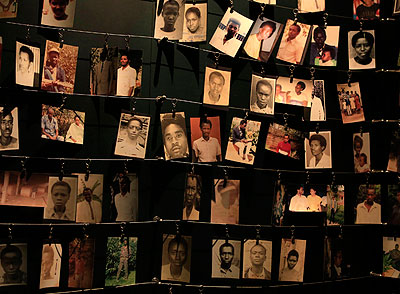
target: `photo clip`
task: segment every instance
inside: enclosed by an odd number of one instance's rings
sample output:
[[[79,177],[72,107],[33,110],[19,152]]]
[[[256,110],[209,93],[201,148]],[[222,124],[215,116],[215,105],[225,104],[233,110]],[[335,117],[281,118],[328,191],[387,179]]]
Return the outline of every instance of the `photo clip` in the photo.
[[[296,7],[295,9],[293,9],[294,18],[294,22],[293,25],[296,25],[298,21],[298,15],[299,11]]]
[[[30,42],[30,30],[31,28],[28,24],[27,29],[26,36],[25,37],[27,42]]]
[[[109,33],[106,33],[104,39],[104,48],[107,49],[108,49],[109,45],[108,46]]]
[[[339,237],[338,235],[339,239],[343,239],[343,225],[340,225],[339,229],[340,227]]]
[[[27,177],[27,175],[26,162],[28,158],[26,155],[22,160],[21,158],[21,168],[20,179],[25,179],[23,178]]]
[[[174,98],[171,103],[172,103],[172,118],[176,119],[175,118],[176,112],[177,100],[178,99]]]
[[[90,168],[91,160],[88,158],[85,163],[86,169],[85,177],[85,181],[88,181],[89,180],[90,172]]]
[[[11,244],[13,239],[13,235],[12,233],[14,232],[12,232],[14,224],[10,223],[8,229],[9,234],[8,237],[8,244]]]
[[[59,108],[60,111],[64,111],[63,110],[66,104],[67,98],[67,96],[63,95],[62,96],[62,100],[61,104]]]
[[[310,184],[310,175],[309,171],[306,171],[306,183],[305,181],[306,185],[308,185]]]
[[[134,116],[136,109],[136,101],[137,101],[135,97],[134,99],[133,95],[130,99],[131,109],[131,114],[133,114]]]
[[[126,51],[128,52],[130,49],[130,44],[129,46],[130,39],[130,35],[128,35],[124,37]]]
[[[363,30],[363,22],[360,18],[359,22],[360,26],[360,32],[364,31]]]
[[[230,2],[230,13],[233,13],[234,6],[233,1],[234,0],[229,0]]]
[[[259,16],[258,16],[260,20],[263,20],[263,16],[265,15],[265,10],[266,4],[262,3],[260,3],[261,12],[260,12]]]
[[[53,238],[53,230],[54,228],[52,224],[50,223],[49,227],[49,231],[48,242],[49,246],[51,245]]]
[[[259,240],[261,239],[260,233],[261,229],[261,225],[257,225],[256,230],[256,242],[257,246],[259,244]]]
[[[243,109],[245,114],[244,116],[244,120],[247,121],[249,113],[249,110],[247,109]]]
[[[180,228],[180,224],[177,220],[175,223],[176,231],[176,236],[179,238],[181,235]]]
[[[360,130],[359,131],[362,138],[363,136],[363,128],[361,124],[360,126]]]
[[[315,129],[316,134],[319,134],[320,128],[319,122],[317,122],[316,125],[316,131]]]
[[[334,172],[331,173],[332,177],[331,186],[334,186],[336,182],[336,176]]]
[[[290,73],[290,83],[293,83],[294,75],[295,66],[294,65],[290,65],[289,67]]]
[[[348,82],[348,86],[351,87],[351,83],[352,73],[349,69],[347,72],[348,77],[348,81],[346,82]]]
[[[295,244],[295,233],[294,235],[295,231],[295,227],[293,224],[291,227],[291,240],[292,244]]]
[[[120,229],[121,233],[120,238],[122,242],[125,237],[127,235],[125,234],[126,222],[122,222],[120,225]]]
[[[214,54],[215,62],[215,68],[218,69],[219,60],[220,56],[221,56],[219,52],[215,52]]]
[[[128,160],[127,158],[124,162],[124,174],[128,174]]]
[[[60,170],[59,177],[59,181],[62,181],[65,174],[64,167],[64,165],[65,163],[63,158],[61,158],[60,161]]]
[[[288,114],[286,113],[283,114],[284,122],[284,128],[286,132],[288,128]]]
[[[315,72],[315,68],[313,67],[310,68],[310,72],[311,80],[314,88],[314,83],[315,75],[314,77]]]
[[[323,15],[324,29],[326,30],[327,29],[327,25],[328,13],[325,12]]]
[[[227,184],[228,178],[228,172],[226,167],[223,169],[224,173],[224,178],[223,187],[225,188]]]
[[[60,29],[59,29],[58,33],[60,46],[58,47],[63,48],[64,42],[64,34],[65,30],[66,29],[62,28]]]
[[[225,228],[225,243],[228,243],[229,239],[230,238],[228,225],[226,223]]]

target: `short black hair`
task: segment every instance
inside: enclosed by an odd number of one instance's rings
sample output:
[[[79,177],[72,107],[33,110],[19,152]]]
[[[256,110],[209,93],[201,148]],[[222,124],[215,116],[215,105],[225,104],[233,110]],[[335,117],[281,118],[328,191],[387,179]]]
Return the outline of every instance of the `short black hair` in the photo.
[[[290,251],[289,251],[288,255],[288,259],[292,256],[296,257],[298,260],[299,256],[299,252],[298,254],[297,250],[293,249]]]
[[[276,29],[276,23],[272,21],[266,21],[262,23],[259,28],[261,28],[259,29],[266,27],[264,26],[268,26],[271,27],[272,31],[269,37],[272,36]]]
[[[221,79],[222,79],[224,85],[225,83],[225,79],[223,75],[219,72],[218,71],[214,71],[210,73],[209,77],[209,81],[211,81],[213,75],[214,76],[215,76]]]
[[[365,161],[366,164],[368,161],[367,155],[365,153],[361,153],[360,156],[360,157],[364,157]]]
[[[54,188],[57,186],[66,187],[68,190],[68,194],[70,194],[71,190],[71,188],[69,184],[67,182],[63,181],[58,181],[52,185],[51,189],[51,193],[53,193]]]
[[[20,259],[22,258],[22,254],[21,250],[17,247],[13,245],[6,245],[6,246],[1,252],[0,257],[1,261],[5,256],[8,253],[16,253],[18,258]]]
[[[177,113],[175,113],[175,118],[174,118],[172,113],[166,113],[163,117],[161,121],[161,125],[163,137],[163,142],[164,140],[165,134],[165,130],[169,125],[173,124],[178,125],[182,129],[186,136],[185,123],[185,119],[181,114]]]
[[[181,245],[183,246],[187,257],[188,249],[188,245],[186,240],[181,236],[175,236],[174,238],[169,241],[168,246],[168,252],[170,251],[171,247],[176,243],[178,248],[180,244]],[[185,260],[186,262],[186,259]]]
[[[246,119],[242,119],[240,122],[240,125],[245,124],[247,124],[247,120]]]
[[[302,88],[303,91],[306,87],[305,83],[301,81],[300,80],[297,84],[298,86],[299,84]]]
[[[64,3],[65,1],[67,6],[69,4],[69,0],[64,0]],[[53,0],[49,0],[49,4],[51,1]]]
[[[163,8],[162,8],[164,12],[165,7],[169,5],[173,6],[177,6],[177,7],[179,11],[180,6],[178,2],[174,0],[168,0],[163,4]]]
[[[261,80],[257,81],[256,86],[256,91],[258,90],[260,85],[262,85],[269,86],[271,89],[271,94],[273,89],[272,86],[269,81],[268,81],[264,79],[259,79]]]
[[[309,143],[311,146],[311,142],[315,140],[319,141],[319,142],[321,146],[322,147],[326,148],[327,143],[325,137],[319,134],[313,134],[309,139]]]
[[[219,252],[221,256],[222,252],[222,249],[226,247],[230,247],[232,249],[232,253],[234,256],[234,246],[230,243],[227,242],[223,243],[219,248]]]
[[[290,26],[295,26],[297,29],[300,34],[301,28],[298,24],[294,24],[294,23]]]
[[[324,36],[326,40],[326,36],[327,37],[325,29],[322,27],[319,26],[315,28],[313,33],[314,41],[316,37],[316,36],[318,33],[322,33]]]
[[[323,50],[323,52],[329,52],[332,59],[335,59],[336,58],[336,54],[335,50],[331,47],[325,47]]]
[[[142,120],[137,117],[133,116],[135,117],[130,118],[127,123],[127,126],[129,126],[130,122],[134,121],[138,121],[140,123],[140,127],[142,130],[143,124]]]
[[[209,124],[211,129],[212,127],[212,122],[208,119],[202,119],[204,120],[200,120],[200,125],[199,125],[201,129],[202,127],[202,125],[205,124]]]
[[[3,111],[0,111],[0,120],[9,115],[10,117],[11,115],[12,120],[14,119],[12,115],[11,111],[7,111],[7,113],[4,109]]]
[[[34,58],[34,55],[31,49],[28,47],[24,45],[22,46],[21,46],[19,50],[19,54],[23,53],[21,52],[27,53],[29,58],[29,62],[33,62]]]
[[[361,148],[363,147],[363,140],[360,136],[356,135],[354,138],[353,148],[355,149],[357,144],[358,143],[359,143]]]
[[[188,13],[193,13],[199,18],[201,18],[201,14],[200,10],[196,7],[190,7],[190,9],[189,7],[185,13],[185,17],[186,17]]]
[[[362,38],[365,38],[370,46],[372,46],[374,43],[374,37],[371,33],[363,31],[360,31],[353,35],[352,40],[352,46],[354,49],[357,41],[358,40]]]

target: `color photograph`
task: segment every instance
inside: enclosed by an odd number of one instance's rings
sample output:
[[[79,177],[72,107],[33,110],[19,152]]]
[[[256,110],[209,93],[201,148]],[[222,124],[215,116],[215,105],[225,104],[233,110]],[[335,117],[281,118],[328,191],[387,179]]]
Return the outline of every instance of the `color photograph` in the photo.
[[[359,83],[355,82],[356,83],[351,83],[351,87],[347,84],[337,84],[338,97],[341,114],[342,120],[344,124],[349,123],[365,121],[363,105]]]
[[[354,169],[356,173],[361,173],[370,172],[371,170],[370,144],[370,134],[368,133],[354,133],[353,136],[354,163]]]
[[[88,239],[79,239],[77,238],[69,243],[69,264],[68,287],[73,288],[83,288],[85,289],[92,288],[93,278],[94,263],[95,247],[95,240],[90,238]]]
[[[397,279],[400,278],[400,249],[399,251],[400,244],[400,240],[395,237],[383,237],[383,272],[382,274],[384,277],[395,278]]]
[[[46,288],[55,287],[59,287],[60,275],[61,270],[62,248],[62,244],[57,244],[51,243],[53,244],[44,244],[42,251],[41,271],[40,278],[40,284],[39,289]]]
[[[43,6],[41,22],[42,25],[46,25],[58,27],[62,27],[69,28],[73,27],[75,12],[76,4],[77,0],[43,0]]]
[[[304,133],[298,130],[283,126],[276,123],[274,123],[269,126],[267,137],[266,140],[265,149],[291,158],[299,160],[304,157]]]
[[[313,87],[312,80],[307,80],[293,79],[293,82],[290,82],[290,77],[278,77],[276,86],[275,101],[277,103],[281,103],[299,106],[307,107],[311,107]]]
[[[357,194],[356,205],[355,209],[356,211],[356,215],[355,224],[382,224],[381,215],[381,185],[377,184],[372,184],[366,185],[364,184],[359,186]]]

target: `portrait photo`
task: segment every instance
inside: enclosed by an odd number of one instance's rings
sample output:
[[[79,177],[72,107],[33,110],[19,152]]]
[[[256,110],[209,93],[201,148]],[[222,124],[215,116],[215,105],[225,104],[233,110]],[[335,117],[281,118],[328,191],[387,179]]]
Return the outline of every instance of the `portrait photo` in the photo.
[[[0,107],[0,151],[15,150],[19,150],[19,137],[18,116],[18,107],[11,108],[7,107]]]
[[[400,242],[399,238],[393,237],[383,237],[383,269],[382,273],[383,277],[396,278],[396,279],[400,278],[400,252],[399,248],[400,246]]]
[[[305,261],[306,244],[306,240],[295,239],[293,244],[292,239],[282,239],[281,246],[280,258],[279,273],[279,281],[303,282],[304,265]]]
[[[48,189],[48,194],[46,206],[44,210],[44,219],[52,220],[75,221],[76,211],[77,185],[78,183],[78,178],[70,176],[71,177],[64,177],[61,182],[58,177],[49,176],[49,180]]]
[[[371,167],[370,146],[370,137],[369,133],[354,133],[353,136],[354,165],[354,169],[356,173],[362,173],[369,172],[371,171]]]
[[[387,210],[388,222],[386,222],[390,225],[400,225],[400,186],[399,184],[395,185],[391,184],[393,185],[388,185],[388,201]]]
[[[176,112],[174,117],[173,113],[164,113],[160,114],[163,141],[164,147],[165,159],[167,160],[185,158],[189,157],[189,151],[187,135],[186,127],[185,116],[184,112]]]
[[[240,180],[227,180],[225,184],[224,179],[214,179],[214,194],[211,200],[211,223],[234,224],[239,224],[239,209],[240,187]]]
[[[250,97],[250,111],[258,114],[262,114],[273,115],[274,113],[275,87],[276,89],[276,79],[264,77],[252,74],[251,90]]]
[[[16,44],[16,70],[15,68],[16,76],[16,84],[19,85],[33,87],[39,87],[40,71],[40,47],[31,46],[17,41]]]
[[[42,250],[41,269],[40,280],[40,284],[39,289],[54,287],[59,287],[61,267],[62,251],[62,244],[52,243],[50,244],[44,244]]]
[[[107,240],[106,262],[105,273],[105,286],[114,286],[131,285],[135,284],[136,278],[136,267],[137,245],[137,237],[108,237]]]
[[[400,173],[400,131],[398,130],[394,130],[396,131],[393,131],[392,137],[390,145],[388,162],[387,169],[389,171]]]
[[[92,48],[90,52],[90,91],[91,95],[107,95],[112,96],[116,95],[117,79],[117,70],[119,66],[120,62],[119,53],[117,47],[111,47],[105,46],[102,48]]]
[[[343,239],[329,237],[324,239],[324,272],[325,280],[329,279],[332,280],[338,280],[349,277],[350,273],[349,272],[351,265],[346,262],[346,255],[344,254],[344,250]]]
[[[46,91],[72,94],[74,90],[76,68],[78,53],[78,47],[64,44],[62,48],[60,48],[60,44],[52,41],[47,40],[46,45],[41,86],[41,89]]]
[[[304,184],[286,184],[285,187],[286,188],[287,198],[289,202],[289,211],[294,212],[309,212],[310,210],[309,203],[307,198]],[[318,209],[319,209],[319,203],[322,201],[316,201],[313,199],[320,199],[320,198],[315,192],[314,195],[319,197],[313,197],[310,202],[316,202],[314,206]]]
[[[21,285],[27,285],[27,243],[15,243],[13,244],[0,244],[0,259],[1,263],[0,270],[0,286]]]
[[[393,13],[394,15],[399,14],[400,14],[400,0],[395,0],[394,2],[394,6]]]
[[[18,1],[19,0],[1,0],[0,3],[1,3],[0,12],[0,19],[3,18],[15,18],[17,17]]]
[[[314,83],[311,96],[311,107],[308,107],[304,108],[304,119],[307,121],[325,121],[326,119],[325,98],[325,93],[324,80],[314,80]]]
[[[162,262],[161,271],[161,280],[182,282],[189,283],[190,281],[191,253],[192,238],[189,236],[175,235],[163,234]]]
[[[200,208],[202,188],[202,181],[200,175],[195,174],[191,173],[186,173],[186,183],[184,195],[182,220],[199,220]]]
[[[380,14],[380,10],[379,6],[380,4],[380,0],[353,0],[353,18],[357,20],[371,20],[378,19]]]
[[[95,249],[95,239],[89,238],[84,240],[77,238],[69,243],[69,266],[68,287],[73,288],[92,288],[93,278],[94,261]]]
[[[117,75],[116,96],[139,96],[141,89],[142,65],[142,60],[143,50],[124,50],[119,50],[119,66],[117,70]]]
[[[305,138],[304,147],[305,145],[305,168],[309,169],[332,168],[331,140],[331,132],[329,131],[318,132],[318,134],[315,132],[310,132],[309,138]]]
[[[358,189],[356,203],[356,215],[355,224],[381,224],[381,184],[371,184],[367,185],[365,184],[361,184]]]
[[[102,219],[103,186],[104,181],[103,178],[103,174],[89,174],[89,177],[86,182],[85,178],[86,174],[72,174],[78,176],[78,186],[77,203],[76,218],[76,222],[89,223],[100,223]]]
[[[344,185],[339,185],[333,184],[335,185],[326,185],[326,196],[322,196],[321,206],[322,212],[326,211],[327,215],[327,225],[344,225],[344,205],[345,189]]]
[[[226,151],[225,159],[233,161],[252,165],[255,159],[261,124],[261,122],[249,120],[237,117],[233,117],[231,126],[230,131],[230,135]]]
[[[211,278],[240,279],[241,248],[241,241],[237,240],[213,239],[212,242],[212,273]]]
[[[248,56],[260,61],[267,62],[270,56],[283,29],[283,25],[279,23],[264,17],[258,17],[243,48],[245,52]]]
[[[325,28],[321,26],[317,26],[313,28],[312,34],[312,38],[310,48],[310,65],[325,66],[337,66],[338,47],[339,39],[339,34],[340,26],[328,26]],[[313,1],[307,1],[311,3]]]
[[[230,84],[231,76],[231,72],[227,70],[215,69],[210,67],[206,67],[205,71],[204,84],[204,90],[203,103],[205,104],[223,106],[229,106]]]
[[[312,80],[307,80],[293,79],[292,84],[289,77],[278,77],[276,86],[275,101],[277,103],[281,103],[298,106],[307,107],[311,107],[313,87]]]
[[[33,174],[28,177],[23,177],[21,180],[21,172],[15,171],[0,171],[0,194],[1,196],[0,205],[22,206],[37,207],[45,207],[47,202],[48,192],[49,176],[45,174]]]
[[[121,113],[120,121],[119,125],[118,134],[115,147],[115,154],[118,155],[131,157],[138,158],[145,158],[148,135],[149,130],[150,126],[150,117],[137,115],[130,113]]]
[[[183,30],[182,38],[178,41],[183,42],[201,42],[206,41],[207,33],[207,3],[197,3],[193,4],[189,3],[186,3],[185,6]]]
[[[293,64],[302,64],[304,60],[305,55],[309,40],[309,33],[312,26],[298,22],[295,25],[294,20],[288,19],[284,30],[282,38],[276,58]]]
[[[358,82],[353,82],[355,83],[351,83],[351,87],[347,84],[337,84],[338,97],[341,114],[343,124],[349,123],[365,121],[363,106],[363,103],[361,98],[361,94],[360,87]]]
[[[262,240],[249,240],[244,240],[243,249],[243,271],[242,278],[247,279],[256,279],[271,280],[271,274],[272,252],[272,241]]]
[[[365,69],[372,69],[376,68],[375,53],[375,30],[365,30],[361,31],[348,31],[348,46],[349,68],[350,70]]]
[[[162,1],[157,1],[157,6],[155,18],[154,38],[161,39],[165,37],[169,40],[178,40],[182,38],[184,21],[185,15],[185,0],[164,0]]]
[[[308,0],[298,0],[298,8],[301,13],[316,12],[320,12],[325,10],[325,0],[316,0],[312,1]]]
[[[43,5],[41,23],[42,25],[46,25],[58,27],[72,28],[73,26],[75,13],[76,3],[77,0],[43,0]]]
[[[251,19],[247,18],[239,13],[228,8],[225,13],[214,33],[209,43],[210,45],[228,55],[234,57],[242,44],[253,22]]]
[[[220,124],[220,117],[191,117],[190,120],[191,138],[192,154],[192,158],[193,162],[219,162],[222,160],[221,147]]]
[[[111,219],[120,222],[129,222],[138,220],[138,178],[136,174],[131,174],[117,173],[114,178],[110,186],[111,194]]]
[[[293,129],[276,123],[272,123],[269,127],[267,136],[266,140],[265,149],[291,158],[299,160],[303,158],[304,150],[304,133],[298,130]]]

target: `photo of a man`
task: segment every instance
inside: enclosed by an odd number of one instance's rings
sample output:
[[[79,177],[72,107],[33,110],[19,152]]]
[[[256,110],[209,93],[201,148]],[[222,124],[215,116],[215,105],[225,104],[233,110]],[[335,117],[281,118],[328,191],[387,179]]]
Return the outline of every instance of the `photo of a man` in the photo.
[[[0,151],[13,150],[19,150],[19,142],[18,121],[18,108],[9,109],[4,107],[0,107]]]
[[[182,38],[183,27],[184,19],[184,1],[180,0],[165,0],[158,3],[156,13],[155,21],[154,38],[161,39],[166,37],[170,40],[178,40]]]
[[[42,288],[57,287],[59,286],[60,274],[61,268],[62,248],[61,244],[43,244],[42,254],[41,271],[40,280],[40,284],[39,288],[42,289]]]
[[[92,48],[90,54],[90,91],[91,95],[116,95],[117,71],[119,65],[118,50],[116,47],[112,48],[107,46],[102,47],[104,48]]]
[[[162,261],[161,276],[161,280],[184,282],[189,283],[190,281],[191,252],[191,237],[187,236],[175,235],[169,235],[163,234],[163,250]]]
[[[243,259],[243,273],[242,278],[247,279],[256,279],[271,280],[271,274],[272,252],[272,241],[260,240],[247,240],[244,242]]]
[[[92,288],[93,282],[94,257],[95,253],[95,239],[89,238],[84,240],[84,243],[81,238],[77,238],[69,243],[69,264],[68,287],[73,288]]]
[[[252,82],[250,98],[250,111],[261,114],[266,114],[273,115],[274,113],[275,88],[276,80],[271,78],[266,78],[258,76],[253,74],[252,77]]]
[[[111,191],[112,201],[111,199],[112,211],[116,213],[110,218],[118,222],[123,222],[138,221],[138,179],[136,174],[130,174],[118,173],[115,177],[113,182],[110,187]]]
[[[400,243],[398,238],[394,237],[384,236],[383,239],[383,273],[381,274],[385,277],[400,279]]]
[[[18,0],[3,0],[1,1],[0,1],[2,5],[0,7],[0,19],[3,18],[13,18],[17,17]]]
[[[90,174],[87,180],[85,178],[86,174],[73,174],[78,176],[78,188],[77,203],[76,222],[91,223],[97,223],[101,222],[102,218],[102,210],[103,188],[103,174]]]
[[[393,14],[395,15],[400,13],[400,0],[395,0],[394,5]]]
[[[19,85],[33,87],[39,87],[40,57],[40,48],[28,45],[17,41],[16,44],[16,84]]]
[[[207,3],[199,3],[193,4],[185,3],[185,18],[183,28],[183,33],[182,38],[178,41],[185,42],[201,42],[206,40],[207,20]]]
[[[69,28],[73,27],[75,11],[76,3],[77,0],[43,0],[43,6],[41,24],[43,25],[47,25],[59,27],[64,27]]]
[[[205,71],[204,86],[204,92],[203,103],[205,104],[223,106],[228,106],[229,104],[230,85],[231,73],[230,71],[218,69],[214,69],[207,66]]]
[[[186,128],[185,117],[184,112],[176,112],[174,117],[172,113],[168,113],[160,114],[161,119],[162,137],[163,135],[164,151],[166,160],[183,158],[187,158],[189,155],[188,140],[187,142]]]
[[[223,240],[213,239],[212,242],[213,247],[212,250],[212,278],[219,278],[240,279],[240,262],[241,242],[234,240]]]
[[[390,145],[388,162],[387,166],[387,170],[390,171],[399,173],[400,171],[400,131],[398,130],[394,130],[392,134],[392,137]]]
[[[380,201],[381,189],[381,185],[360,185],[357,196],[356,217],[355,224],[381,224],[382,220],[381,219],[381,206]]]
[[[186,177],[186,185],[184,195],[183,211],[182,220],[199,220],[200,208],[202,188],[201,176],[190,173]]]
[[[303,185],[298,185],[296,194],[290,198],[290,201],[289,210],[295,212],[305,212],[309,210],[309,204],[306,196],[304,196],[304,189]]]
[[[17,244],[0,244],[0,286],[19,285],[27,285],[27,243],[19,243]]]
[[[221,155],[219,117],[214,117],[200,118],[190,117],[190,123],[191,127],[192,155],[193,162],[219,162],[222,160]]]
[[[300,240],[296,239],[294,244],[291,239],[282,239],[281,248],[280,262],[279,269],[279,281],[303,282],[303,277],[305,257],[306,244],[306,240]]]
[[[225,186],[225,181],[222,179],[214,179],[214,196],[211,202],[211,223],[238,224],[239,222],[239,210],[240,188],[240,180],[227,180]]]

